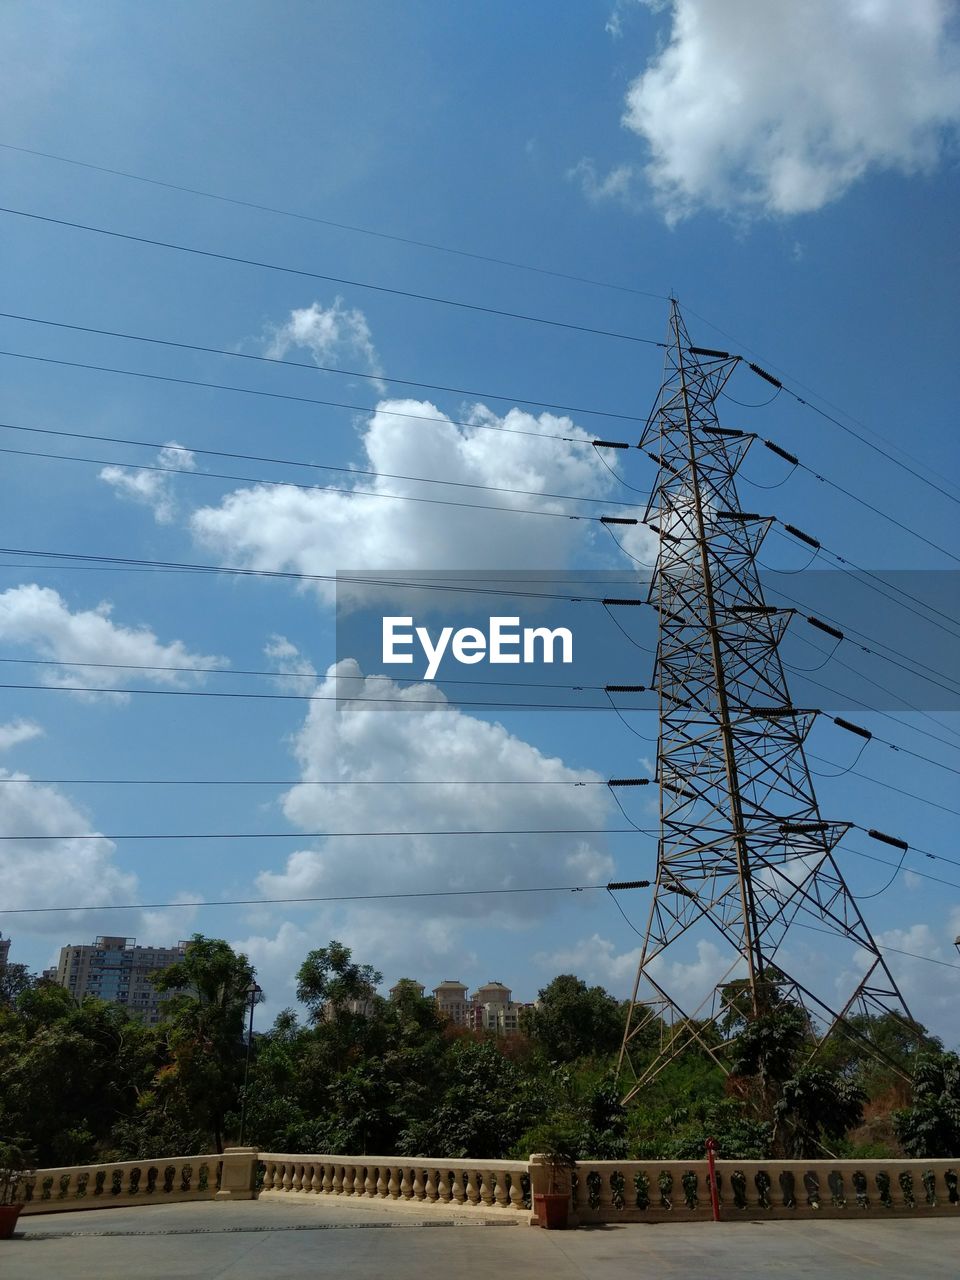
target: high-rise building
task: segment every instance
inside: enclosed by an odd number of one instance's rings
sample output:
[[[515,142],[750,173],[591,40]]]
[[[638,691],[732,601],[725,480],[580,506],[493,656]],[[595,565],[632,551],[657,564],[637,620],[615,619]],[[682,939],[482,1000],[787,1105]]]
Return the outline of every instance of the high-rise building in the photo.
[[[491,981],[481,986],[471,997],[471,1024],[475,1029],[488,1031],[501,1035],[513,1035],[519,1032],[519,1017],[521,1006],[512,1000],[512,991],[499,981]]]
[[[455,1024],[466,1026],[471,1025],[470,1004],[467,999],[467,986],[455,980],[445,980],[432,990],[436,999],[439,1012]]]
[[[11,942],[10,938],[5,938],[0,932],[0,968],[6,967],[8,961]]]
[[[55,980],[78,999],[90,996],[121,1005],[145,1022],[154,1023],[159,1021],[162,1002],[169,996],[154,989],[149,976],[158,970],[165,969],[183,958],[188,943],[181,941],[174,947],[139,946],[135,939],[121,936],[98,936],[93,945],[66,946],[62,947]]]
[[[512,990],[496,980],[482,985],[471,996],[467,997],[467,987],[458,981],[446,980],[433,989],[439,1012],[455,1024],[475,1030],[489,1031],[501,1035],[516,1035],[520,1029],[520,1012],[525,1006],[512,1000]]]

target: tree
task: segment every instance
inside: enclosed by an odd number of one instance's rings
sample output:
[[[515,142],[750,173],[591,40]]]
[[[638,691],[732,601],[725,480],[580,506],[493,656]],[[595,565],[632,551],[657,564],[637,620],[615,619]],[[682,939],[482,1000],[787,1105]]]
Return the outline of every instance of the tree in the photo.
[[[9,1007],[15,1004],[18,997],[36,983],[37,979],[32,975],[26,965],[19,963],[8,963],[0,967],[0,1005]]]
[[[172,1092],[184,1108],[187,1117],[210,1132],[218,1152],[223,1150],[225,1113],[235,1108],[243,1074],[245,1018],[255,971],[245,955],[234,952],[227,942],[195,934],[187,947],[183,960],[151,976],[156,990],[176,992],[163,1006],[163,1026],[172,1062],[157,1081],[160,1091]]]
[[[383,981],[383,975],[369,965],[359,965],[353,962],[351,949],[334,940],[326,947],[312,950],[301,965],[297,977],[297,997],[308,1007],[312,1020],[319,1023],[331,1011],[335,1020],[339,1018],[352,1002],[365,1002],[374,998],[376,986]]]
[[[545,1091],[534,1077],[503,1056],[493,1040],[460,1039],[454,1042],[439,1070],[442,1075],[443,1093],[426,1116],[409,1124],[399,1137],[398,1150],[405,1155],[433,1155],[455,1159],[467,1158],[494,1159],[505,1157],[526,1129],[545,1112]]]
[[[79,1005],[67,990],[53,984],[40,984],[21,993],[14,1008],[0,1010],[0,1133],[21,1136],[35,1149],[39,1164],[71,1165],[91,1158],[119,1121],[135,1112],[160,1063],[158,1032],[134,1020],[119,1006],[88,998]]]
[[[814,1158],[825,1150],[823,1139],[836,1140],[863,1122],[863,1105],[868,1096],[859,1084],[838,1074],[819,1067],[805,1066],[783,1084],[781,1095],[774,1108],[775,1138],[788,1158]]]
[[[916,1158],[952,1158],[960,1155],[960,1057],[952,1052],[921,1053],[916,1062],[912,1105],[894,1113],[893,1120],[895,1132],[907,1155]]]
[[[565,1064],[587,1056],[604,1056],[614,1051],[621,1042],[624,1031],[620,1003],[600,986],[589,988],[576,975],[559,975],[539,993],[538,1007],[527,1012],[523,1021],[524,1028],[552,1059]]]

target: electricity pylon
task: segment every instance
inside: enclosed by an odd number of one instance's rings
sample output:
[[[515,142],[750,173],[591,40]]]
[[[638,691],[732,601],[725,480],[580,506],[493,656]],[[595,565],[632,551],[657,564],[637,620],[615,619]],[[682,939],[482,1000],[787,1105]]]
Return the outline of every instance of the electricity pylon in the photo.
[[[753,437],[719,426],[716,402],[738,358],[692,346],[675,299],[671,311],[664,381],[639,445],[660,465],[644,519],[660,532],[660,547],[647,598],[660,616],[655,682],[659,698],[658,778],[660,801],[660,833],[656,883],[620,1055],[627,1101],[694,1041],[728,1070],[717,1047],[728,1010],[723,989],[736,979],[739,1002],[749,1000],[754,1016],[763,1012],[774,990],[804,1007],[816,1047],[840,1028],[868,1048],[870,1023],[855,1016],[889,1014],[911,1022],[904,1000],[847,885],[834,852],[848,824],[822,819],[803,745],[817,712],[792,705],[779,648],[792,613],[765,604],[756,556],[774,518],[741,510],[734,479]],[[649,1054],[651,1030],[658,1033],[652,1059],[635,1068],[632,1055],[645,1031],[644,1056]],[[699,968],[705,971],[697,994],[689,994]]]

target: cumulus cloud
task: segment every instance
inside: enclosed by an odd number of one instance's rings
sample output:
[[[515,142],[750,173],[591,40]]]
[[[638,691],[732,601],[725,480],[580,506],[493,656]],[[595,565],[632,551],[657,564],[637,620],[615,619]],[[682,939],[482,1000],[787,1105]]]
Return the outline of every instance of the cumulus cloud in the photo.
[[[645,173],[668,220],[675,221],[702,207],[738,212],[790,215],[816,210],[839,197],[870,171],[890,170],[908,174],[933,167],[960,118],[960,47],[952,32],[954,9],[946,0],[811,0],[801,4],[778,4],[763,0],[673,0],[670,37],[629,89],[622,123],[645,141],[650,151]]]
[[[475,718],[450,705],[435,685],[400,687],[386,679],[359,678],[352,683],[352,700],[313,701],[293,745],[303,782],[283,795],[282,808],[289,822],[303,830],[351,831],[602,829],[610,808],[604,788],[551,785],[600,775],[571,768],[496,724]],[[265,897],[354,892],[375,885],[378,891],[401,892],[426,889],[513,888],[521,885],[606,880],[614,868],[602,836],[568,835],[433,837],[403,834],[397,836],[324,840],[290,854],[281,872],[264,871],[257,882]],[[541,899],[506,898],[483,901],[482,912],[527,917],[544,909]],[[316,689],[321,694],[337,693],[337,675],[362,676],[356,663],[349,659],[331,668]],[[463,898],[443,903],[445,916],[473,916],[479,908],[477,899]],[[329,785],[335,782],[406,782],[408,786]]]
[[[960,931],[960,907],[954,906],[945,921],[933,924],[926,921],[881,931],[874,936],[912,1014],[951,1045],[960,1040],[960,1013],[955,996],[955,985],[943,966],[956,965],[957,957],[953,941]],[[863,968],[871,958],[865,951],[859,951],[855,960]]]
[[[55,589],[27,583],[0,593],[0,640],[27,647],[41,659],[78,663],[114,663],[135,666],[171,667],[225,665],[228,660],[192,652],[180,640],[164,643],[146,626],[126,627],[111,620],[112,604],[103,601],[93,609],[73,611]],[[129,671],[83,666],[67,668],[39,668],[39,679],[50,686],[77,685],[102,687],[121,684],[132,677]],[[197,678],[173,671],[138,671],[135,678],[178,688]]]
[[[44,732],[43,728],[34,722],[20,718],[0,725],[0,751],[6,751],[21,743],[43,736]]]
[[[116,465],[108,465],[99,471],[99,478],[110,486],[119,497],[150,507],[158,523],[170,523],[177,512],[177,508],[172,471],[196,471],[196,459],[192,451],[170,440],[157,454],[152,465],[168,471],[139,471]]]
[[[136,876],[121,870],[114,862],[116,847],[108,838],[97,835],[86,816],[55,787],[30,782],[26,774],[0,770],[0,778],[15,778],[17,782],[0,785],[0,836],[37,836],[41,839],[0,839],[0,876],[3,886],[3,907],[8,908],[39,906],[79,906],[136,900]],[[29,916],[26,922],[31,932],[61,932],[65,923],[62,915]],[[79,913],[68,920],[89,927],[89,916]],[[93,834],[95,839],[65,839],[61,837]]]
[[[366,568],[381,570],[560,567],[591,538],[595,526],[582,522],[497,514],[472,508],[364,496],[389,494],[569,514],[595,510],[548,495],[621,496],[615,478],[592,449],[549,437],[591,438],[567,418],[512,409],[502,419],[480,404],[471,408],[459,427],[427,401],[391,400],[382,402],[363,433],[364,467],[390,475],[373,479],[358,476],[350,494],[258,486],[237,489],[215,506],[198,509],[192,517],[192,532],[201,543],[229,561],[257,568],[324,574]],[[638,525],[617,536],[631,554],[651,560],[655,546],[654,536]],[[479,484],[528,491],[523,493],[484,493],[462,487]],[[442,478],[449,485],[427,484],[402,477],[419,476]],[[332,596],[330,584],[316,584],[326,599]],[[527,435],[484,429],[503,425]]]
[[[383,371],[366,318],[362,310],[346,306],[342,297],[337,296],[330,307],[325,308],[316,300],[308,307],[292,310],[285,323],[271,328],[268,333],[266,353],[271,359],[281,359],[292,349],[307,350],[318,365],[350,359],[359,360],[365,367],[358,372],[376,375],[375,384],[382,393],[386,388],[382,378]]]

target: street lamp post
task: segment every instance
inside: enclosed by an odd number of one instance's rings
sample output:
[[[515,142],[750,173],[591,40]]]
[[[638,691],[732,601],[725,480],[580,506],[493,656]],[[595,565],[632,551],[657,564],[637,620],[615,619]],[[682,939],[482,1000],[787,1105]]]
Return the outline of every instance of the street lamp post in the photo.
[[[247,1097],[247,1091],[251,1052],[253,1040],[253,1028],[254,1008],[262,993],[262,989],[255,981],[251,981],[246,993],[249,1004],[249,1018],[241,1108],[240,1127],[238,1145],[243,1146]]]

